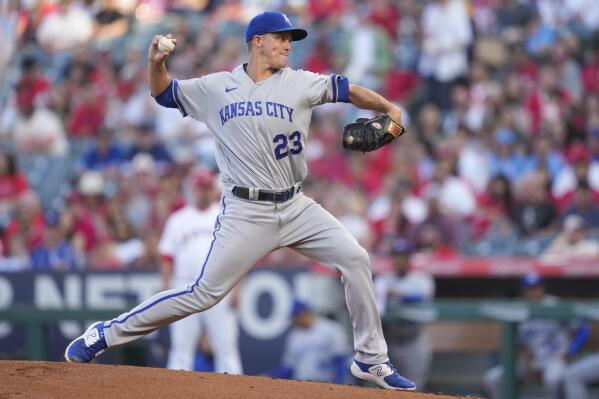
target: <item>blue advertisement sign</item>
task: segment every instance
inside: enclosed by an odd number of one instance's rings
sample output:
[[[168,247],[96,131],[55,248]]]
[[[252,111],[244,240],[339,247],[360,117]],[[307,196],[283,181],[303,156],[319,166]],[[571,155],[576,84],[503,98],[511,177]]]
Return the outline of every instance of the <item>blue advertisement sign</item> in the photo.
[[[159,291],[161,286],[159,274],[155,272],[133,271],[122,272],[38,273],[29,272],[0,273],[0,309],[6,309],[16,305],[32,305],[39,309],[122,309],[126,311]],[[257,269],[248,274],[241,285],[238,307],[238,318],[240,329],[240,348],[244,370],[248,374],[259,374],[278,366],[289,326],[290,309],[297,287],[297,280],[308,273],[304,268],[292,269]],[[102,363],[121,363],[125,356],[130,364],[134,358],[141,364],[156,367],[164,367],[168,350],[168,328],[164,327],[136,342],[123,346],[121,351],[116,351],[100,358]],[[96,320],[88,320],[84,324],[74,321],[59,321],[45,330],[48,360],[61,360],[65,346],[72,338],[80,335],[85,326]],[[0,359],[26,359],[25,327],[0,320]]]

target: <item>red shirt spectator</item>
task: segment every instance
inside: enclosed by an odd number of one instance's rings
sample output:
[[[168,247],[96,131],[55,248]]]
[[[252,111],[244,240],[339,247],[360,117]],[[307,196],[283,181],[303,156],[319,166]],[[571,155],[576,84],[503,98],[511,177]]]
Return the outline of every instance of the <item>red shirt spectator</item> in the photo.
[[[395,69],[390,71],[386,74],[384,83],[385,91],[385,96],[390,100],[404,102],[417,90],[420,83],[418,75],[412,71]]]
[[[43,242],[44,226],[45,226],[43,216],[41,212],[34,215],[30,223],[25,223],[21,221],[14,219],[10,222],[3,234],[4,248],[7,248],[10,241],[13,236],[20,233],[24,236],[26,243],[26,248],[30,251],[39,246]]]
[[[582,81],[585,92],[586,91],[599,94],[599,55],[595,55],[593,62],[583,66],[582,73]]]
[[[17,85],[16,92],[30,92],[34,101],[37,101],[39,97],[48,93],[51,88],[51,84],[39,71],[36,61],[31,58],[25,58],[22,63],[22,75]]]
[[[314,150],[314,154],[308,162],[309,176],[327,181],[335,181],[346,182],[350,180],[346,166],[346,160],[339,145],[339,133],[329,126],[319,126],[316,124],[312,126],[311,141],[311,145]]]
[[[371,2],[371,8],[369,18],[372,23],[382,28],[389,36],[390,40],[395,40],[400,20],[400,13],[396,6],[391,2],[387,0],[380,0]]]
[[[315,73],[325,74],[332,70],[332,60],[333,52],[327,40],[321,37],[317,39],[311,50],[311,52],[308,56],[305,62],[305,67],[306,69]]]
[[[34,102],[41,96],[48,93],[51,88],[51,83],[41,76],[24,76],[17,85],[17,91],[23,91],[27,90],[31,91]]]
[[[391,147],[387,146],[367,155],[350,153],[346,157],[345,167],[347,171],[345,174],[344,184],[352,186],[358,186],[366,191],[368,194],[373,195],[379,193],[383,186],[383,180],[387,173],[391,168],[390,155]]]
[[[24,237],[27,249],[30,251],[42,243],[45,224],[39,200],[34,192],[29,191],[20,195],[20,199],[16,205],[15,216],[9,223],[2,235],[2,239],[3,243],[2,247],[6,249],[11,239],[14,235],[19,234]]]
[[[345,11],[345,7],[346,3],[345,0],[310,0],[308,5],[308,9],[310,16],[316,19],[328,19],[335,16],[340,15]]]
[[[99,130],[103,123],[105,110],[103,105],[103,101],[98,101],[98,97],[90,91],[85,93],[85,97],[82,102],[75,106],[70,116],[68,126],[69,134],[73,137],[87,137],[94,136]]]
[[[566,108],[572,104],[572,98],[568,92],[560,88],[561,89],[556,89],[556,92],[548,93],[541,90],[536,90],[529,96],[525,102],[525,108],[529,114],[531,119],[531,124],[532,130],[535,134],[539,133],[544,122],[548,122],[557,119],[564,119]],[[554,115],[554,113],[558,113],[560,115]]]
[[[0,175],[0,201],[10,200],[14,200],[21,194],[28,190],[29,187],[26,177],[19,173],[12,175]]]
[[[327,154],[321,158],[309,161],[309,166],[310,176],[313,177],[329,181],[346,181],[350,178],[346,175],[345,160],[342,154],[337,152]]]
[[[0,152],[0,203],[6,201],[13,201],[21,194],[28,190],[28,183],[26,177],[21,174],[16,168],[14,157],[8,154]]]

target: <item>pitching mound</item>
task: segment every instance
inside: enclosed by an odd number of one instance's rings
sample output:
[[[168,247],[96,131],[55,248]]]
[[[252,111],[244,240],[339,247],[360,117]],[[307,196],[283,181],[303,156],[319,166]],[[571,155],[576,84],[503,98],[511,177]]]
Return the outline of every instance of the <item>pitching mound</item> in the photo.
[[[52,362],[0,361],[0,398],[59,398],[63,399],[78,398],[155,398],[180,399],[184,398],[235,399],[307,399],[311,398],[326,399],[355,399],[359,398],[370,399],[397,398],[404,399],[442,399],[451,397],[439,395],[407,392],[397,392],[380,389],[275,379],[251,376],[238,376],[218,374],[177,371],[139,367],[86,364],[75,364]]]

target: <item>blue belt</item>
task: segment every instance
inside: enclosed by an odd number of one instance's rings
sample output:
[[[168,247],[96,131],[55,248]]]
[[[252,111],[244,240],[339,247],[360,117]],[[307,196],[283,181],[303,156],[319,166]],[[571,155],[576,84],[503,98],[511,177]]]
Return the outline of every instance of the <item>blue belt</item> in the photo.
[[[232,193],[237,197],[248,200],[256,199],[260,201],[267,201],[280,203],[281,202],[286,202],[294,196],[296,192],[296,187],[294,186],[282,191],[258,190],[257,198],[250,198],[250,188],[241,186],[236,186],[232,189]],[[302,186],[297,186],[298,193],[301,187]]]

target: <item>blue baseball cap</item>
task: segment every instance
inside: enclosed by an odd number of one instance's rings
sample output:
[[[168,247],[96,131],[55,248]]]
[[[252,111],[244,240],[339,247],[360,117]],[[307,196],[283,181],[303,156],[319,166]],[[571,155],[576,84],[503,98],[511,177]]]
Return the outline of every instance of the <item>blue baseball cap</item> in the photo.
[[[522,288],[527,288],[542,285],[544,281],[543,280],[542,276],[536,273],[529,273],[524,276],[520,279],[520,284]]]
[[[310,306],[309,308],[308,304],[301,300],[297,299],[295,299],[292,305],[291,310],[291,317],[294,317],[300,313],[304,312],[308,312],[311,311]]]
[[[246,30],[246,43],[250,41],[255,36],[267,33],[284,32],[291,32],[291,41],[296,41],[304,39],[308,34],[306,30],[298,28],[294,28],[286,14],[279,12],[263,12],[263,13],[256,15],[249,23]]]
[[[60,224],[60,214],[55,210],[48,210],[44,215],[44,221],[46,225],[46,226],[53,227],[58,227]]]
[[[396,238],[391,244],[391,250],[392,254],[410,254],[414,251],[414,247],[409,241],[402,238]]]

